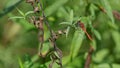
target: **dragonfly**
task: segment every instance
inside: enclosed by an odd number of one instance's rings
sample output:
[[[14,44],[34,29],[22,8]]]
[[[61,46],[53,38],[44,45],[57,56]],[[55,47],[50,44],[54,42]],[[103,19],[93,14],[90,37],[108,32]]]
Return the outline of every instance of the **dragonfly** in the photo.
[[[91,38],[90,34],[88,34],[88,32],[86,30],[84,23],[83,23],[80,21],[78,21],[78,24],[83,31],[84,31],[88,38],[88,39],[92,41],[92,36]]]

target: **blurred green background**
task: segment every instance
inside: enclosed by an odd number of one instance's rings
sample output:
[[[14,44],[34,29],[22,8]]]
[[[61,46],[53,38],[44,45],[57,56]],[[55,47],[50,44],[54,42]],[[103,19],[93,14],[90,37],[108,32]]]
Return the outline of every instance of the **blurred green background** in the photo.
[[[62,35],[62,36],[58,38],[56,42],[58,47],[63,51],[63,68],[84,68],[84,65],[87,52],[89,48],[89,42],[87,38],[82,31],[80,32],[73,28],[69,26],[64,24],[62,25],[59,23],[64,22],[71,22],[71,16],[74,20],[72,21],[75,22],[79,20],[80,18],[86,25],[86,27],[89,33],[93,36],[94,40],[92,44],[90,41],[90,45],[91,43],[95,49],[94,53],[92,56],[92,61],[90,67],[91,68],[120,68],[120,19],[117,19],[112,15],[112,11],[116,11],[120,12],[120,0],[42,0],[43,7],[48,20],[51,27],[54,31],[61,30],[67,27],[69,30],[68,36],[66,39],[66,35]],[[42,64],[41,60],[43,60],[37,56],[39,42],[38,39],[38,30],[31,24],[27,21],[23,19],[15,19],[9,20],[10,17],[19,16],[21,16],[19,12],[17,11],[16,7],[24,13],[28,12],[33,10],[31,6],[23,0],[0,0],[0,68],[46,68],[50,62],[50,61],[47,62],[43,64]],[[45,29],[45,36],[47,37],[49,36],[48,31],[48,29]],[[102,12],[99,8],[100,7],[101,7],[106,10],[107,13]],[[59,68],[58,64],[54,64],[53,68]],[[49,43],[45,43],[46,46]],[[73,17],[70,15],[74,14]],[[72,61],[70,55],[71,57],[72,54]],[[120,13],[118,16],[120,17]]]

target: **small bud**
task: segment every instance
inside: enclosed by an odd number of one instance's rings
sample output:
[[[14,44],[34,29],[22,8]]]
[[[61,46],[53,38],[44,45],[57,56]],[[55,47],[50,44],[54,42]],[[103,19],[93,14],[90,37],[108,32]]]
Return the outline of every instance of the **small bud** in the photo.
[[[42,21],[45,19],[42,17],[39,18],[41,22]]]
[[[64,33],[60,30],[59,29],[58,34],[62,35],[60,34],[62,34]]]
[[[37,28],[41,28],[39,26],[40,22],[41,21],[35,21],[35,25]]]
[[[35,1],[33,0],[26,0],[27,3],[33,3]]]
[[[35,0],[26,0],[26,2],[31,4],[33,7],[34,1]]]
[[[40,12],[39,7],[35,7],[34,9],[34,13],[39,12],[39,10]]]

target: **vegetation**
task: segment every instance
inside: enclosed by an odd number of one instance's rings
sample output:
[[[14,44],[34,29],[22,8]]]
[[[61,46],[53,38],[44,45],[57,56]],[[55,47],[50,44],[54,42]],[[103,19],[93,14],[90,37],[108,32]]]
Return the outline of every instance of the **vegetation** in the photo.
[[[0,10],[0,68],[120,68],[120,42],[119,44],[120,38],[120,22],[119,24],[120,18],[120,8],[119,10],[120,4],[120,0],[7,0],[1,1]]]

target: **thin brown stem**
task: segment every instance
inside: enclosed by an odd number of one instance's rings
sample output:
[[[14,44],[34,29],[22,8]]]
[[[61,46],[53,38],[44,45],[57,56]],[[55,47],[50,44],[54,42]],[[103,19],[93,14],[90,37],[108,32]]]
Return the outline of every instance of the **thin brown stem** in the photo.
[[[85,63],[84,68],[90,68],[90,65],[92,57],[91,57],[94,50],[93,46],[91,44],[90,46],[87,57]],[[86,30],[85,26],[83,25],[85,24],[80,21],[78,21],[78,23],[81,28],[85,33],[90,41],[92,41],[93,40],[91,36],[90,36]]]
[[[92,57],[91,57],[94,50],[92,46],[91,46],[88,52],[88,53],[84,67],[85,68],[90,68],[90,64],[92,59]]]
[[[50,27],[50,26],[45,15],[42,5],[41,0],[39,0],[40,8],[42,10],[42,14],[46,25],[48,28],[50,32],[50,37],[51,35],[50,39],[51,43],[52,43],[55,50],[58,55],[60,60],[59,59],[60,65],[61,68],[62,68],[62,52],[57,46],[55,41],[56,39],[54,37],[54,33]]]

